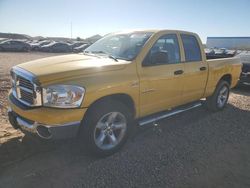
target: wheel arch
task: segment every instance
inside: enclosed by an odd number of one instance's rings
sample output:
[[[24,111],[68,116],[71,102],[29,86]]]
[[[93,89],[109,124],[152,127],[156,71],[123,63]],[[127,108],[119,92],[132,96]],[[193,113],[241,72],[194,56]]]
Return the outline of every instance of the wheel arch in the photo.
[[[221,80],[228,82],[229,86],[231,86],[232,82],[232,75],[230,74],[227,74],[223,75],[220,79],[217,84],[218,85],[220,81],[223,81]]]
[[[86,115],[87,114],[89,113],[87,112],[91,110],[90,109],[95,108],[93,107],[104,101],[111,101],[109,100],[117,101],[121,103],[127,107],[132,113],[133,118],[137,117],[136,116],[136,107],[135,103],[133,99],[130,95],[123,93],[116,93],[118,94],[113,94],[105,96],[102,97],[97,99],[89,105]]]

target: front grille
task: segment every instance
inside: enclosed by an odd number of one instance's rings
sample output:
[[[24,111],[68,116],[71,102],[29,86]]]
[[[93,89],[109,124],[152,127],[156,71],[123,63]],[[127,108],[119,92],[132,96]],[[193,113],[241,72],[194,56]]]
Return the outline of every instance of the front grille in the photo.
[[[18,76],[17,79],[19,81],[19,85],[22,87],[27,88],[31,90],[35,89],[34,88],[33,84],[28,80],[22,77]]]
[[[17,91],[19,95],[18,97],[23,101],[29,104],[29,105],[33,105],[34,103],[34,86],[31,82],[31,81],[22,77],[18,75],[17,74],[16,81],[17,85],[16,88],[17,86]]]
[[[36,84],[33,83],[33,75],[30,73],[22,69],[18,68],[14,68],[11,73],[12,76],[13,94],[19,101],[28,106],[40,106],[41,104],[41,93],[39,89]]]
[[[28,103],[28,104],[32,104],[30,105],[34,104],[34,102],[33,98],[34,98],[32,93],[30,93],[24,90],[20,89],[20,99]]]

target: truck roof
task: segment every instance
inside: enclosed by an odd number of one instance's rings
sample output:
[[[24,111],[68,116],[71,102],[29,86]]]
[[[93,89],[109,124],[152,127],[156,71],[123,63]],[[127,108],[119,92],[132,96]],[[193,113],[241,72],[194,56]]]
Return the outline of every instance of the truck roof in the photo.
[[[154,33],[167,32],[171,32],[176,33],[178,32],[190,34],[197,35],[196,33],[186,31],[182,30],[178,30],[166,29],[135,29],[131,30],[127,30],[116,32],[114,33],[119,34],[123,34],[137,32],[150,32]]]

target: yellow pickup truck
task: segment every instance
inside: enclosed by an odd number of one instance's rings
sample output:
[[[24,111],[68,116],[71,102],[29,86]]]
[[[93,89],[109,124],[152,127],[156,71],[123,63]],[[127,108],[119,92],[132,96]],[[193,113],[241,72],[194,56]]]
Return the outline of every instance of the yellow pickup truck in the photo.
[[[12,68],[11,72],[12,80],[12,89],[9,95],[9,120],[13,127],[21,130],[26,133],[31,133],[45,139],[53,139],[73,137],[78,136],[82,142],[88,146],[93,153],[100,155],[109,155],[120,149],[127,139],[134,125],[141,126],[199,106],[203,104],[213,111],[218,111],[224,108],[228,100],[230,88],[234,87],[237,83],[241,72],[241,64],[239,59],[233,58],[207,60],[200,39],[197,34],[189,32],[172,30],[140,30],[115,33],[106,36],[90,46],[83,53],[59,56],[41,59],[18,65]]]

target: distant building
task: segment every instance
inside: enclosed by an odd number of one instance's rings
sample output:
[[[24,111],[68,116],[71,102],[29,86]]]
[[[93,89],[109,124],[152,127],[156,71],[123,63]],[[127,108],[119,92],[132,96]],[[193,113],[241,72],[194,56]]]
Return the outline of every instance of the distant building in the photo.
[[[207,40],[206,44],[207,48],[215,48],[213,47],[220,48],[236,49],[249,50],[250,50],[250,37],[207,37]]]

